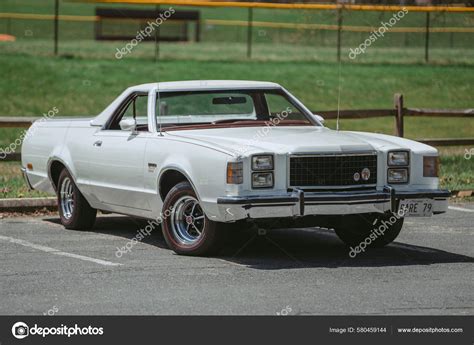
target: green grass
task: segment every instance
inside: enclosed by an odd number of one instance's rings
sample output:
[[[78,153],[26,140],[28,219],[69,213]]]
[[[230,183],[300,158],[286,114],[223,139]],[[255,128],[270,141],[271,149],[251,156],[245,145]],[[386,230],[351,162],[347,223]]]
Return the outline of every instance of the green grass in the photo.
[[[45,193],[34,191],[29,191],[23,178],[21,174],[20,167],[20,163],[14,162],[0,162],[0,198],[19,198],[34,197],[49,196]]]
[[[247,44],[236,40],[229,42],[213,41],[182,43],[161,42],[160,47],[160,58],[166,60],[223,61],[234,62],[247,62]],[[287,42],[273,42],[269,37],[268,40],[252,44],[252,61],[263,62],[270,61],[293,62],[325,62],[334,63],[337,59],[337,52],[334,45],[329,46],[294,44]],[[352,65],[361,64],[424,64],[424,47],[413,47],[381,46],[376,43],[367,49],[365,53],[352,60],[349,57],[350,50],[358,46],[363,39],[355,41],[352,45],[346,45],[342,47],[341,52],[343,63]],[[59,53],[64,56],[87,59],[105,59],[114,60],[117,49],[123,48],[127,42],[98,42],[90,40],[77,38],[73,40],[61,39],[59,46]],[[28,55],[49,57],[53,56],[53,39],[37,38],[39,39],[19,39],[15,42],[0,42],[0,50],[4,56]],[[468,48],[431,48],[430,53],[430,61],[436,65],[474,65],[474,49]],[[124,59],[131,60],[135,59],[146,60],[153,60],[155,52],[154,44],[150,42],[145,42],[136,46]]]
[[[474,157],[469,160],[461,156],[441,156],[440,175],[441,177],[440,182],[443,187],[452,190],[474,189]]]
[[[282,84],[314,110],[336,109],[338,104],[339,78],[339,67],[337,63],[255,61],[205,61],[165,60],[158,62],[134,58],[119,60],[38,57],[23,55],[2,55],[0,59],[1,78],[0,87],[3,96],[0,100],[1,115],[39,115],[56,106],[61,116],[97,114],[128,86],[147,82],[177,80],[204,79],[241,79],[274,81]],[[343,63],[340,68],[341,84],[340,108],[344,109],[377,108],[393,108],[393,93],[400,92],[405,95],[405,104],[410,107],[433,108],[472,108],[474,101],[473,87],[474,81],[474,67],[468,66],[396,65]],[[441,123],[443,119],[433,119],[433,123]],[[458,128],[462,132],[466,128]]]

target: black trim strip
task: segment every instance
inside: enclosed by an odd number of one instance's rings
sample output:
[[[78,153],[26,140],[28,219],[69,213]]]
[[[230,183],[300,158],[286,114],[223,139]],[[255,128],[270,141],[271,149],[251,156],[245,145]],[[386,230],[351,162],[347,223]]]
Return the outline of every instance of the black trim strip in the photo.
[[[316,205],[347,205],[366,204],[374,204],[385,203],[390,202],[390,199],[386,199],[388,200],[371,200],[373,201],[368,200],[364,201],[358,201],[342,203],[331,202],[313,203],[308,203],[304,204],[307,206]]]
[[[303,216],[305,212],[305,195],[303,191],[299,191],[300,207],[300,215]]]
[[[217,204],[222,204],[243,205],[248,204],[281,203],[290,203],[288,202],[296,203],[299,201],[299,197],[276,197],[271,196],[267,197],[225,197],[217,199]]]
[[[288,207],[292,207],[296,204],[292,203],[289,203],[291,204],[274,204],[256,205],[248,204],[242,205],[242,209],[243,208],[247,210],[247,209],[256,208],[273,207],[278,207],[283,206]]]
[[[396,191],[395,193],[395,197],[398,198],[412,198],[416,199],[417,198],[448,198],[451,196],[451,192],[448,190],[421,190],[417,191]]]
[[[385,200],[390,201],[390,194],[385,192],[380,192],[378,193],[367,194],[355,195],[350,194],[348,195],[342,195],[332,196],[328,195],[314,196],[305,196],[306,201],[349,201],[353,200],[357,201],[372,200]]]

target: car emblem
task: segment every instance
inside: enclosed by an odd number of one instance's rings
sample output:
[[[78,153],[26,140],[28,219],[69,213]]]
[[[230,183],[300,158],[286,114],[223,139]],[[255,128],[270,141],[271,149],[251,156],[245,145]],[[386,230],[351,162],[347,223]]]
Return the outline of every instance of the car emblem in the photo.
[[[353,176],[354,181],[356,181],[356,182],[360,180],[360,175],[357,171]]]
[[[369,181],[370,175],[370,170],[368,168],[364,168],[362,171],[361,175],[363,180],[367,181],[368,179]]]

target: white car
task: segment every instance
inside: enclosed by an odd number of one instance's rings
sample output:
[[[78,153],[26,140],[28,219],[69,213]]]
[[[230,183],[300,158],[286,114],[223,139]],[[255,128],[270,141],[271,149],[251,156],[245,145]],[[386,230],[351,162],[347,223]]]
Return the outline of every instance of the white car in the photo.
[[[66,228],[85,229],[93,227],[97,210],[106,211],[161,221],[164,237],[171,248],[179,254],[206,255],[219,248],[228,223],[257,226],[276,220],[277,226],[322,226],[335,229],[338,236],[349,246],[357,245],[370,237],[373,246],[383,246],[393,241],[399,233],[405,216],[428,216],[446,212],[449,192],[439,189],[437,149],[408,139],[380,134],[332,130],[324,126],[322,117],[314,114],[279,84],[267,82],[241,81],[183,81],[146,84],[128,88],[96,117],[80,119],[56,119],[36,122],[30,129],[22,147],[22,169],[27,182],[32,188],[57,194],[61,221]]]

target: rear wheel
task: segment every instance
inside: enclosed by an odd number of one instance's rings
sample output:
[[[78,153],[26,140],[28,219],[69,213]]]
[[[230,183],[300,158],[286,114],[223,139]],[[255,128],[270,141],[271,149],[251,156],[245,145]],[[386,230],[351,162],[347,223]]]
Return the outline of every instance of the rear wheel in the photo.
[[[207,218],[191,185],[187,182],[181,182],[171,189],[165,199],[163,207],[164,218],[162,226],[163,235],[169,247],[178,254],[189,255],[208,255],[216,252],[220,247],[225,237],[224,229],[223,228],[224,224],[211,221]]]
[[[357,246],[363,242],[365,242],[367,246],[376,247],[382,247],[387,245],[395,240],[399,234],[402,228],[404,219],[396,216],[392,213],[388,214],[382,214],[372,213],[370,214],[363,214],[342,216],[337,222],[335,228],[335,232],[342,241],[349,246]]]
[[[57,193],[59,213],[61,222],[65,228],[79,230],[92,228],[95,222],[97,210],[92,208],[76,186],[70,173],[65,169],[63,169],[60,174],[57,187]]]

